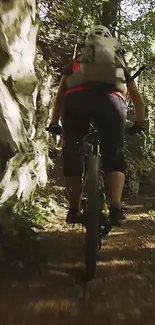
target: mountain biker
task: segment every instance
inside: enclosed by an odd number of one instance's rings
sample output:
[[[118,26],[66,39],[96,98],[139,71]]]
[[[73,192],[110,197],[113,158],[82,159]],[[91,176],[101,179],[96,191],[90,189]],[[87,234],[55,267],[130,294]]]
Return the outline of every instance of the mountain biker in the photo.
[[[123,152],[123,148],[127,107],[125,100],[125,91],[116,88],[112,85],[100,82],[92,85],[82,85],[68,88],[67,83],[69,78],[74,74],[76,69],[74,59],[64,70],[62,75],[53,107],[51,121],[49,127],[49,131],[53,132],[54,128],[58,127],[59,120],[61,115],[63,130],[63,167],[65,182],[69,197],[70,205],[66,220],[67,223],[74,223],[77,218],[77,212],[81,186],[82,164],[83,140],[88,131],[89,125],[92,118],[94,119],[99,133],[101,144],[101,148],[103,152],[102,165],[106,178],[108,189],[108,193],[110,204],[110,219],[113,226],[120,226],[126,221],[121,206],[121,200],[125,179],[125,173],[126,165]],[[126,68],[124,72],[128,95],[134,106],[135,110],[135,122],[132,127],[135,132],[142,129],[145,116],[145,108],[143,100],[134,81],[130,81],[130,75]],[[104,26],[95,26],[89,31],[88,36],[95,34],[110,38],[112,36],[109,30]]]

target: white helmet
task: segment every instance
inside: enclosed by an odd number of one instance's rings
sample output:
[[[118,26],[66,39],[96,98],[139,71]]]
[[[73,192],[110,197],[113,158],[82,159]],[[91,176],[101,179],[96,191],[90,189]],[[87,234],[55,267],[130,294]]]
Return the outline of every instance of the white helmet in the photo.
[[[102,25],[98,25],[96,26],[95,26],[89,31],[87,35],[86,40],[90,37],[96,34],[97,35],[99,35],[105,37],[112,37],[112,35],[107,27],[106,27]]]

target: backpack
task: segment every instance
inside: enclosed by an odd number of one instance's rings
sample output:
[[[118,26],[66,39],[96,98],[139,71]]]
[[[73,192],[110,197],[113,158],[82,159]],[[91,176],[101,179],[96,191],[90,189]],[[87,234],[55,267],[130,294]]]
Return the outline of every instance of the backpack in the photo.
[[[126,68],[126,64],[122,53],[121,46],[117,38],[111,37],[103,37],[102,35],[98,35],[94,34],[89,36],[86,41],[84,46],[81,49],[81,55],[73,61],[76,62],[76,69],[73,68],[73,74],[68,78],[67,83],[67,87],[70,88],[81,85],[86,85],[99,83],[103,83],[111,85],[115,88],[126,93],[126,81],[124,72]]]

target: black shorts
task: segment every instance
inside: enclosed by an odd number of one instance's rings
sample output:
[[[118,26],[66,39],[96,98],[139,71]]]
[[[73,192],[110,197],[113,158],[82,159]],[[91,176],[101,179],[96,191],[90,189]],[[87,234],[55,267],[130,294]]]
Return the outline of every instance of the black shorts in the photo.
[[[117,171],[124,172],[126,166],[124,158],[123,149],[125,126],[127,110],[127,106],[124,100],[120,97],[114,94],[110,94],[104,91],[102,87],[95,87],[92,89],[77,91],[64,96],[64,102],[62,115],[63,133],[64,142],[63,153],[63,162],[64,176],[69,177],[76,176],[80,176],[82,172],[83,142],[83,137],[87,134],[91,120],[94,120],[98,130],[101,142],[102,158],[102,166],[104,171],[107,172]]]

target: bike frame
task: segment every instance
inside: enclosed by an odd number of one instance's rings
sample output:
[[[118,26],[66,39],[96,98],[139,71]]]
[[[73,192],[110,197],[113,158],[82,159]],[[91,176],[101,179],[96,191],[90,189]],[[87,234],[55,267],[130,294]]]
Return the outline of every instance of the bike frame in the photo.
[[[89,152],[87,153],[85,149],[84,156],[84,160],[83,167],[84,165],[83,172],[83,182],[82,187],[81,194],[78,207],[78,213],[79,217],[81,215],[81,211],[82,201],[84,199],[86,186],[87,186],[88,176],[87,165],[87,161],[89,158],[89,154],[92,153],[92,154],[100,157],[100,161],[102,156],[102,155],[99,138],[98,137],[98,132],[93,128],[84,139],[85,143],[89,148]],[[100,166],[100,180],[99,178],[100,185],[99,189],[100,191],[102,190],[103,199],[103,203],[102,210],[107,219],[109,219],[109,213],[106,196],[105,191],[104,179],[103,174],[101,167]],[[101,166],[101,162],[100,165]]]

